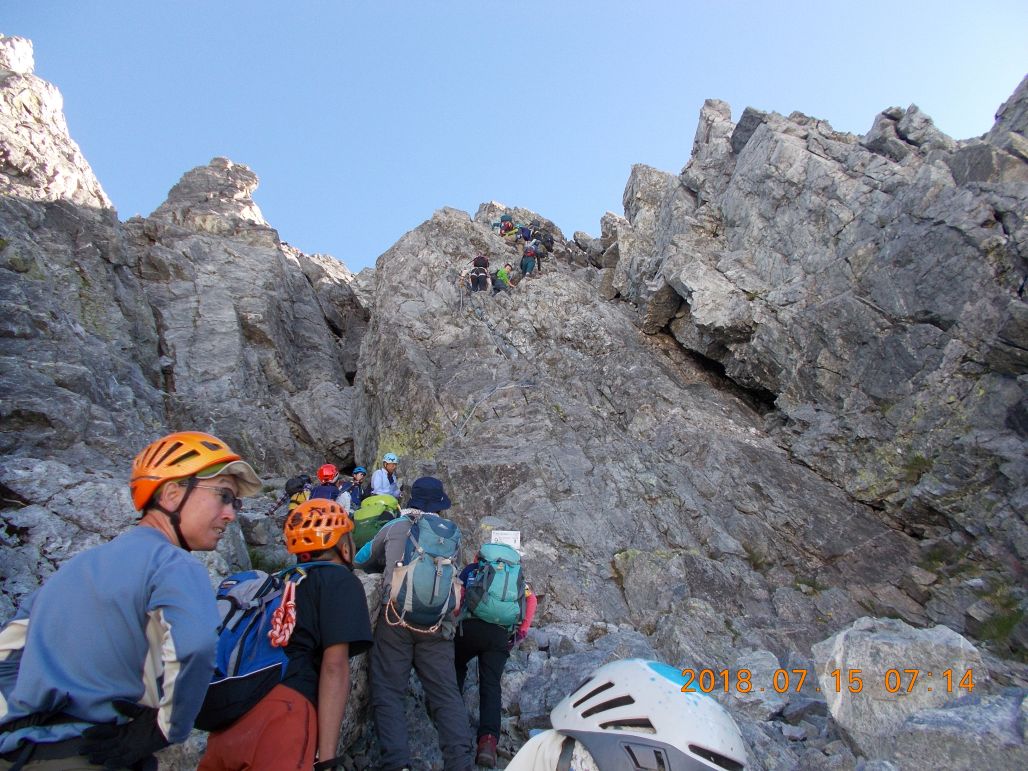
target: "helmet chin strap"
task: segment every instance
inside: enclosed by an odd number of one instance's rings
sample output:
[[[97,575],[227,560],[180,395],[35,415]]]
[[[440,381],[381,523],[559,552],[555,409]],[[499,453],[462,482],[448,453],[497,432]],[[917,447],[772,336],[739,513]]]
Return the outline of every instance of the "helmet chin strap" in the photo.
[[[178,505],[174,511],[170,511],[166,509],[157,502],[152,503],[150,508],[154,508],[167,516],[170,522],[181,547],[188,552],[193,552],[192,548],[186,539],[181,529],[181,512],[190,495],[194,489],[194,483],[191,478],[185,481],[186,492]]]

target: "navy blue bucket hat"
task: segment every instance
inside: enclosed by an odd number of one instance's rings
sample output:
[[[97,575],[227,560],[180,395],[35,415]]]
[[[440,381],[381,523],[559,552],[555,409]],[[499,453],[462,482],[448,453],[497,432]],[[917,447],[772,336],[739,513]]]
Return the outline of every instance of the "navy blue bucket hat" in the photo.
[[[414,481],[411,490],[411,495],[408,506],[422,511],[436,513],[450,508],[451,502],[445,492],[441,481],[432,477],[421,477]]]

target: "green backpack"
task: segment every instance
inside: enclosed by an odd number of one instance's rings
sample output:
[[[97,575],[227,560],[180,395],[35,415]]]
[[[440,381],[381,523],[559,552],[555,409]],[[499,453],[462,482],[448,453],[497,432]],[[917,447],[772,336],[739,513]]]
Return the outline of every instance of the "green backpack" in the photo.
[[[352,535],[354,541],[355,549],[359,551],[366,543],[372,540],[382,526],[396,518],[400,513],[400,507],[396,498],[387,494],[368,496],[361,503],[360,507],[353,514],[354,528]]]

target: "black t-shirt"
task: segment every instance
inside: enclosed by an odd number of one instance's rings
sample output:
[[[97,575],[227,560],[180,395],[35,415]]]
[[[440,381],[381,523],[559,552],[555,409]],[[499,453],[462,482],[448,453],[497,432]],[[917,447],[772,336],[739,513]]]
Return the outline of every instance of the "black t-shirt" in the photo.
[[[283,683],[302,694],[316,706],[322,653],[325,648],[344,642],[348,643],[350,657],[365,652],[371,645],[373,640],[365,594],[362,585],[349,569],[341,565],[319,565],[311,568],[296,590],[296,604],[297,622],[286,650],[290,662]]]

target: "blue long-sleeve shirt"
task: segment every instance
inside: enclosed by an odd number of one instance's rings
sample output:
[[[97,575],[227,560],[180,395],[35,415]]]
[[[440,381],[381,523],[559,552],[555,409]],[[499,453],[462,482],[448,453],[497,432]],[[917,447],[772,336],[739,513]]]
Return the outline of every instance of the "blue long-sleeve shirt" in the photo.
[[[212,675],[218,622],[214,593],[206,570],[196,558],[169,542],[162,532],[138,525],[108,543],[82,552],[67,562],[37,591],[25,600],[14,618],[0,633],[0,723],[52,709],[83,722],[64,722],[49,726],[34,726],[0,734],[0,752],[10,751],[27,738],[40,744],[79,736],[90,724],[126,720],[114,708],[112,701],[120,699],[158,709],[158,726],[171,743],[183,741],[189,734]]]

